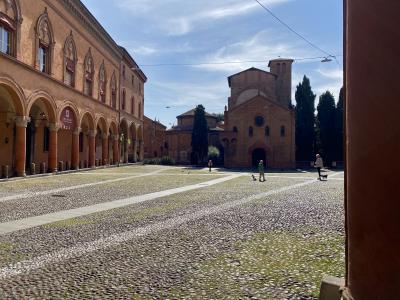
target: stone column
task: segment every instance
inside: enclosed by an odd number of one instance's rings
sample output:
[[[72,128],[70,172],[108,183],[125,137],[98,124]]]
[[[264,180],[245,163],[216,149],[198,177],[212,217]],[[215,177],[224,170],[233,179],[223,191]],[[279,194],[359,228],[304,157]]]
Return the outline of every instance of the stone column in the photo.
[[[26,161],[26,131],[27,125],[30,120],[30,118],[26,117],[16,117],[15,121],[16,127],[15,151],[15,167],[16,175],[19,177],[25,177],[26,175],[25,167]]]
[[[109,147],[108,143],[109,137],[108,139],[108,134],[103,134],[102,137],[102,155],[103,165],[107,165],[109,162],[108,163],[109,157]]]
[[[133,156],[134,162],[137,162],[138,161],[137,150],[138,149],[137,140],[133,140]]]
[[[400,6],[398,0],[386,0],[383,5],[382,0],[352,0],[346,2],[346,62],[345,66],[346,110],[346,145],[347,155],[346,159],[347,177],[346,184],[347,206],[347,231],[348,251],[347,262],[348,272],[347,283],[352,297],[357,300],[388,299],[400,299],[400,186],[399,181],[400,151],[400,131],[399,122],[400,108],[399,59],[400,47],[398,14]]]
[[[89,144],[89,168],[94,168],[95,166],[95,145],[96,131],[92,130],[90,131],[89,132],[89,138],[88,136]]]
[[[72,140],[72,169],[78,170],[79,168],[79,161],[80,157],[79,152],[79,137],[81,130],[79,127],[74,130]]]
[[[57,154],[58,148],[58,132],[59,128],[57,124],[53,123],[49,123],[49,143],[48,164],[48,169],[50,173],[54,173],[57,172],[57,167],[58,161],[57,163],[58,156],[58,152]]]
[[[114,164],[118,164],[120,158],[118,157],[120,156],[119,151],[119,137],[118,135],[114,135],[113,138],[113,160]]]
[[[140,161],[143,161],[144,157],[144,145],[143,141],[140,141],[139,144],[139,150],[140,152],[139,151],[140,155],[139,153],[140,158],[139,156]]]

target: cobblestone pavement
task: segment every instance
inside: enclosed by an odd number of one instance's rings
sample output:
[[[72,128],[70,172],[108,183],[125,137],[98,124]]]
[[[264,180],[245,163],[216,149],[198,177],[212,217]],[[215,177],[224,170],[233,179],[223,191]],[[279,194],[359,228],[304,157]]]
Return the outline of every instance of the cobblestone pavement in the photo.
[[[0,236],[0,299],[317,299],[322,274],[344,276],[343,180],[340,172],[327,182],[315,181],[315,173],[293,172],[272,172],[266,182],[253,181],[249,174],[212,186],[155,199],[141,203],[45,225]],[[122,178],[137,174],[146,174],[160,170],[161,173],[112,183],[107,183],[67,191],[66,197],[36,196],[1,202],[0,222],[72,207],[79,207],[107,201],[204,182],[230,175],[226,170],[216,170],[209,174],[203,169],[195,169],[148,166],[132,166],[119,169],[96,170],[92,172],[49,177],[49,186],[36,188],[43,191],[60,187],[56,181],[63,177],[65,187],[76,185],[75,178],[82,177],[82,182],[103,181],[108,172],[112,178]],[[24,193],[26,189],[16,187],[22,182],[28,182],[31,187],[35,179],[0,184],[0,191],[14,185],[14,193]]]

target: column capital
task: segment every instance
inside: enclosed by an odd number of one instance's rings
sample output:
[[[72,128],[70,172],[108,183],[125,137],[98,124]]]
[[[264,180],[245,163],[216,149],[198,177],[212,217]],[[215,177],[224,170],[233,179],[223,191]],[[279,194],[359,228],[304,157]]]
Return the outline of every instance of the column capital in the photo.
[[[97,131],[95,130],[89,130],[88,133],[89,137],[96,137]]]
[[[32,120],[28,117],[22,116],[18,116],[16,117],[15,118],[15,123],[17,127],[24,127],[26,128],[28,123]]]
[[[82,128],[78,127],[76,127],[73,133],[75,135],[79,135],[81,132]]]
[[[58,132],[59,128],[60,129],[57,123],[49,123],[48,126],[50,131],[54,132]]]
[[[118,135],[113,135],[114,142],[115,141],[119,141],[119,135],[117,134]]]
[[[102,135],[103,140],[104,139],[108,139],[109,135],[105,133],[103,134]]]

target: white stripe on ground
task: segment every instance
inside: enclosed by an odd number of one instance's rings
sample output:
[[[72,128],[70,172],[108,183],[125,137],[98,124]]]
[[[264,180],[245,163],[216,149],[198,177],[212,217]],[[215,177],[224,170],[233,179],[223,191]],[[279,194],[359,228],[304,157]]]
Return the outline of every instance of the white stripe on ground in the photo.
[[[155,199],[202,188],[207,187],[228,181],[242,176],[242,174],[236,174],[208,181],[201,183],[186,186],[137,196],[127,198],[88,206],[41,215],[7,222],[0,223],[0,235],[10,233],[43,225],[56,222],[100,212],[123,207]]]
[[[72,190],[83,188],[117,182],[130,180],[136,178],[150,176],[155,175],[165,170],[166,169],[161,169],[152,172],[126,177],[107,180],[90,183],[83,184],[60,188],[42,191],[36,192],[30,192],[17,194],[4,197],[0,197],[0,202],[4,202],[12,200],[22,199],[32,197],[44,195],[54,194],[67,191]]]
[[[19,262],[11,266],[0,269],[0,279],[6,279],[6,278],[30,272],[50,264],[58,263],[96,251],[121,244],[131,240],[137,237],[143,236],[163,230],[167,229],[171,229],[188,222],[202,218],[212,214],[219,213],[250,202],[264,198],[268,196],[284,192],[311,184],[317,182],[317,180],[312,180],[266,192],[235,201],[222,204],[214,207],[208,208],[186,215],[168,219],[164,221],[141,227],[122,233],[103,238],[90,242],[82,243],[79,245],[59,250],[42,256]]]

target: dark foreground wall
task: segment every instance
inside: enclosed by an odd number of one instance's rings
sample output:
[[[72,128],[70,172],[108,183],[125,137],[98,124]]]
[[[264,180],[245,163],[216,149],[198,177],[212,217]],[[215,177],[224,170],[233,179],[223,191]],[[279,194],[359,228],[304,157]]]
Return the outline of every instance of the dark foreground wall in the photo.
[[[347,179],[348,263],[348,285],[351,293],[356,300],[383,299],[400,299],[400,14],[400,0],[347,0],[346,88],[347,92]]]

